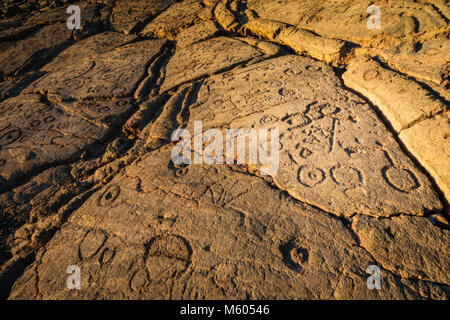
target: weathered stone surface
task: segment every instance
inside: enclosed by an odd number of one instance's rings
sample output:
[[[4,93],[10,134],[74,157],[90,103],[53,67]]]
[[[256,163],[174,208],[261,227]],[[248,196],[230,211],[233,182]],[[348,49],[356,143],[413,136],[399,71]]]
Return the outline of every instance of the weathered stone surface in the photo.
[[[298,53],[304,54],[308,54],[313,57],[328,62],[335,64],[341,64],[345,60],[347,53],[345,42],[339,40],[333,39],[322,38],[307,30],[290,26],[284,23],[260,18],[252,11],[246,11],[244,22],[240,23],[226,7],[226,1],[223,1],[216,6],[215,14],[218,21],[226,30],[233,31],[239,31],[244,34],[249,33],[290,47]]]
[[[7,77],[17,75],[28,69],[34,69],[45,61],[49,59],[64,48],[69,42],[71,36],[71,32],[65,24],[54,24],[56,25],[46,26],[41,28],[32,36],[20,41],[14,42],[8,42],[2,43],[2,51],[0,54],[0,75]]]
[[[16,26],[14,25],[9,28],[5,28],[5,29],[1,28],[0,35],[0,40],[1,42],[6,41],[17,40],[25,37],[31,33],[32,32],[39,28],[40,27],[35,25],[31,25],[21,26],[20,24]]]
[[[432,119],[425,120],[408,129],[404,130],[400,133],[400,138],[408,149],[431,174],[447,199],[450,199],[450,143],[449,139],[450,133],[450,115],[447,111],[445,114],[439,115]]]
[[[62,52],[49,63],[44,66],[41,70],[46,72],[55,71],[61,68],[78,63],[79,60],[87,58],[95,59],[95,55],[106,53],[135,40],[137,36],[130,35],[126,35],[116,32],[105,32],[93,36],[74,44]]]
[[[448,230],[444,230],[432,225],[426,218],[405,216],[392,218],[388,220],[384,219],[375,219],[362,216],[358,216],[353,219],[352,228],[359,237],[361,246],[367,249],[372,255],[384,268],[392,271],[407,279],[417,279],[430,281],[449,285],[449,279],[445,274],[444,270],[448,270],[450,266],[450,257],[448,254],[450,247],[450,234]]]
[[[1,82],[0,83],[0,100],[3,100],[9,97],[16,96],[22,92],[31,82],[39,78],[43,74],[38,71],[32,71],[20,76]]]
[[[409,299],[413,300],[424,299],[441,299],[449,296],[449,285],[435,284],[428,282],[412,279],[406,279],[395,275],[390,272],[383,270],[381,274],[382,279],[381,286],[387,286],[391,287],[391,291],[403,291],[403,297],[401,298],[395,295],[383,292],[380,295],[383,300],[390,299],[396,300],[401,299]],[[377,295],[372,292],[377,290],[368,290],[358,285],[361,280],[358,276],[350,275],[343,275],[340,278],[334,294],[336,299],[363,299],[372,300],[377,298]]]
[[[214,1],[203,1],[203,2],[205,5],[205,7],[199,11],[198,16],[201,19],[206,21],[207,20],[214,20],[214,11],[216,4],[220,1],[216,0]]]
[[[200,4],[200,0],[186,0],[172,5],[164,12],[157,17],[146,26],[141,33],[142,35],[160,38],[167,38],[171,40],[175,39],[178,33],[199,21],[198,14],[203,8]]]
[[[411,44],[405,44],[400,46],[392,47],[383,51],[382,54],[383,58],[387,60],[387,62],[398,70],[402,72],[420,79],[428,80],[444,86],[450,82],[450,41],[442,39],[437,40],[430,40],[425,42],[418,47]]]
[[[353,55],[354,44],[368,48],[376,54],[384,48],[403,43],[407,41],[413,44],[419,39],[425,42],[437,36],[445,40],[448,36],[448,25],[441,8],[446,4],[416,3],[411,0],[400,3],[364,1],[299,1],[289,0],[277,1],[263,0],[239,1],[223,0],[215,7],[215,17],[225,30],[237,31],[245,35],[249,33],[289,46],[297,52],[337,65],[346,64]],[[381,23],[380,28],[368,28],[367,23],[371,14],[367,11],[372,4],[380,7]],[[405,64],[411,66],[418,63],[413,60]]]
[[[75,4],[80,8],[80,29],[73,30],[73,38],[77,40],[87,37],[103,30],[105,26],[105,20],[100,13],[101,5],[83,2],[79,2]],[[67,20],[69,16],[67,13],[67,6],[56,8],[52,10],[45,10],[34,15],[25,21],[25,25],[45,25],[62,24],[66,25]]]
[[[421,0],[418,2],[426,2],[430,3],[435,6],[440,13],[448,19],[450,18],[450,8],[447,0]]]
[[[295,28],[283,28],[277,36],[279,43],[287,45],[292,48],[298,53],[303,54],[309,54],[311,57],[331,63],[336,64],[342,63],[346,58],[346,50],[344,42],[337,40],[318,37],[306,30]]]
[[[211,38],[218,33],[219,30],[214,22],[210,20],[197,24],[183,31],[177,36],[176,40],[177,48],[183,48],[189,45]]]
[[[274,56],[279,55],[285,53],[285,51],[281,46],[274,43],[258,39],[259,38],[249,37],[234,37],[232,38],[246,43],[257,48],[265,53],[270,56]]]
[[[39,12],[31,17],[24,22],[29,25],[45,25],[59,23],[65,23],[69,15],[67,13],[67,7],[57,8],[53,10],[48,10],[41,12]],[[76,3],[80,8],[82,14],[80,17],[83,26],[83,22],[89,23],[95,20],[99,7],[98,5],[84,2],[86,3]]]
[[[366,252],[357,246],[350,230],[340,221],[305,205],[287,199],[261,179],[232,171],[224,167],[194,166],[177,168],[170,165],[170,150],[166,149],[149,154],[125,170],[91,198],[76,212],[39,255],[39,265],[32,264],[14,285],[10,298],[14,299],[27,297],[61,299],[72,298],[125,298],[172,299],[249,298],[254,299],[333,298],[344,277],[354,278],[353,290],[364,294],[352,298],[423,298],[407,287],[388,278],[389,284],[381,290],[365,290],[366,283],[361,277],[368,265],[374,262]],[[66,290],[66,267],[75,263],[83,270],[81,290]],[[422,283],[430,292],[437,292],[441,299],[446,294],[439,286],[429,283]]]
[[[439,101],[430,96],[427,91],[418,84],[395,72],[384,68],[377,62],[367,57],[360,57],[351,61],[347,70],[343,75],[344,82],[349,87],[361,93],[365,96],[382,111],[383,115],[388,119],[394,129],[398,132],[415,124],[420,121],[444,110],[445,106]]]
[[[66,165],[62,165],[53,167],[41,173],[36,175],[27,182],[15,188],[10,188],[5,192],[0,193],[0,215],[4,227],[0,230],[0,238],[3,244],[8,246],[8,250],[2,249],[0,253],[5,253],[9,251],[14,255],[21,252],[27,245],[26,241],[31,239],[33,233],[32,229],[36,228],[37,222],[41,217],[48,217],[57,212],[60,207],[82,190],[82,184],[74,180],[70,173],[70,166]],[[30,224],[20,229],[18,229],[26,223]],[[35,241],[35,245],[40,244]],[[3,265],[3,258],[1,262]]]
[[[95,118],[102,122],[106,113],[112,122],[114,115],[127,110],[116,111],[123,102],[111,103],[101,105],[94,103],[89,104],[77,103],[73,104],[73,108],[59,106],[41,102],[38,97],[24,97],[20,96],[1,102],[0,139],[0,176],[6,181],[13,181],[41,168],[78,158],[91,146],[105,138],[110,124],[96,124],[90,119]],[[130,107],[130,101],[123,100],[125,106]]]
[[[449,249],[449,114],[449,6],[446,0],[365,1],[285,0],[90,0],[86,3],[67,0],[0,0],[0,273],[0,299],[450,299]],[[248,160],[234,164],[239,155],[224,154],[228,164],[215,164],[210,161],[222,156],[220,150],[211,152],[211,138],[205,138],[202,164],[174,165],[170,154],[180,145],[172,140],[175,129],[185,128],[192,134],[196,121],[202,121],[202,132],[226,133],[228,129],[256,130],[280,129],[279,163],[272,157],[272,166]],[[81,30],[67,30],[68,4],[81,6]],[[67,266],[81,267],[81,290],[67,289]],[[381,7],[381,29],[368,29],[368,6],[373,4]],[[381,267],[381,290],[368,289],[369,266]],[[259,139],[260,152],[270,151],[269,144]]]
[[[219,71],[254,59],[266,57],[263,52],[240,41],[225,37],[220,37],[208,40],[177,50],[166,66],[165,79],[161,87],[161,92],[166,91],[184,82],[191,81],[197,78],[213,74]]]
[[[80,61],[73,61],[59,69],[48,74],[31,84],[27,89],[28,92],[46,92],[64,97],[72,97],[78,99],[82,99],[98,97],[130,97],[146,74],[150,62],[156,55],[160,53],[165,43],[165,40],[149,40],[136,43],[125,45],[112,51],[81,59]]]
[[[298,199],[315,205],[327,211],[348,216],[355,214],[364,214],[376,216],[389,216],[402,212],[421,215],[424,210],[439,210],[441,205],[429,181],[403,152],[384,125],[366,103],[355,95],[341,88],[340,83],[330,67],[311,59],[288,55],[211,77],[204,82],[198,93],[198,99],[190,108],[189,128],[192,133],[194,121],[203,120],[203,129],[223,127],[265,129],[276,128],[280,129],[280,169],[274,176],[276,185]]]
[[[110,19],[111,23],[115,30],[122,31],[127,34],[133,32],[138,31],[138,29],[143,27],[147,22],[176,2],[175,0],[141,0],[139,1],[118,1],[113,8]]]
[[[401,38],[409,35],[435,32],[447,26],[447,22],[433,6],[428,3],[417,3],[411,0],[397,2],[385,1],[353,0],[349,1],[330,1],[284,0],[280,1],[260,0],[248,0],[247,5],[248,9],[254,10],[261,18],[269,19],[312,30],[317,33],[328,38],[342,39],[363,44],[379,42],[383,38]],[[372,3],[380,7],[382,19],[382,26],[380,30],[367,28],[367,9]]]

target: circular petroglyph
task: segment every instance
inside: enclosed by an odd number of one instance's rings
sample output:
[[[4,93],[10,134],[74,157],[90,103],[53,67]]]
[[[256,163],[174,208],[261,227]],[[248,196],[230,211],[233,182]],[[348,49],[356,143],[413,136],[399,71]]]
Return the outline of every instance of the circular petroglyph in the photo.
[[[390,167],[386,167],[382,169],[383,176],[386,181],[390,186],[399,191],[407,193],[413,191],[411,190],[417,189],[420,185],[416,177],[410,170],[403,168]]]
[[[310,157],[313,153],[312,151],[307,148],[303,147],[300,151],[299,154],[302,158],[306,159]]]
[[[377,69],[370,69],[365,71],[363,77],[365,81],[370,81],[378,77],[379,77],[380,73],[381,72]]]
[[[44,118],[44,122],[46,123],[50,123],[56,120],[56,118],[52,116],[46,116],[48,117]]]
[[[120,187],[116,185],[112,185],[108,187],[104,193],[102,193],[98,201],[99,205],[104,207],[111,206],[111,205],[118,197],[120,193]]]
[[[41,121],[37,120],[33,120],[30,124],[30,128],[34,128],[38,127],[41,123]]]
[[[299,75],[303,72],[300,70],[286,69],[284,72],[284,74],[288,76],[293,75]]]
[[[222,74],[222,78],[227,79],[225,78],[229,78],[233,76],[232,72],[228,71],[226,72],[225,72]]]
[[[115,77],[115,75],[111,73],[105,73],[107,74],[103,75],[101,79],[106,82],[114,81]],[[110,71],[108,70],[104,70],[104,72]]]
[[[98,108],[98,113],[102,114],[105,113],[106,113],[110,111],[110,107],[106,106],[103,106]]]
[[[283,101],[283,97],[279,95],[270,94],[265,96],[261,99],[261,103],[263,104],[270,105],[274,106],[279,104]]]
[[[325,104],[321,106],[321,111],[323,115],[327,116],[331,116],[336,114],[340,112],[341,109],[338,107],[334,105],[332,105],[328,103]]]
[[[106,264],[112,261],[115,255],[115,249],[113,248],[105,248],[101,254],[99,261],[101,265]]]
[[[68,121],[60,123],[57,125],[58,130],[59,129],[63,129],[69,127],[70,123],[71,122],[66,122]]]
[[[336,184],[341,185],[345,187],[355,187],[361,184],[363,180],[361,172],[358,169],[350,167],[337,165],[331,168],[330,172],[332,179]]]
[[[38,110],[38,113],[43,114],[44,114],[51,111],[53,109],[49,106],[47,105],[43,105],[45,106],[41,106]]]
[[[270,80],[265,80],[264,82],[267,86],[268,84],[270,88],[277,88],[281,87],[284,83],[281,81],[277,80],[269,81]]]
[[[225,102],[221,99],[217,99],[216,101],[215,99],[212,103],[212,105],[216,106],[217,107],[222,107],[224,103]]]
[[[347,95],[338,93],[335,98],[335,100],[337,100],[339,102],[347,102],[349,101],[349,97]]]
[[[262,151],[267,152],[270,156],[271,148],[271,142],[270,133],[269,136],[267,139],[267,141],[259,143],[259,146]],[[278,150],[279,152],[283,150],[284,146],[282,142],[280,141],[278,141]]]
[[[6,146],[13,143],[21,137],[22,133],[19,129],[13,129],[0,136],[0,147],[2,146]]]
[[[127,100],[119,100],[118,102],[117,100],[117,105],[121,107],[124,107],[129,105],[129,101]]]
[[[91,230],[86,234],[79,247],[79,254],[81,259],[87,259],[95,255],[101,248],[105,242],[106,240],[106,235],[102,232],[94,230]]]
[[[189,167],[187,166],[176,170],[174,174],[175,176],[179,178],[184,176],[188,173],[189,169]]]
[[[304,68],[308,71],[320,71],[323,69],[319,66],[315,66],[309,65]]]
[[[309,165],[305,165],[300,167],[298,173],[298,179],[300,183],[307,187],[312,187],[323,182],[325,179],[325,175],[324,171],[318,168]]]
[[[211,112],[212,113],[207,114],[205,118],[205,120],[209,121],[213,121],[215,118],[215,114]]]
[[[144,287],[148,282],[148,275],[147,270],[140,270],[133,274],[133,275],[130,282],[130,287],[132,291],[138,291]]]
[[[286,97],[294,97],[297,93],[298,92],[294,89],[290,88],[280,88],[278,92],[281,96]]]
[[[72,89],[79,89],[86,85],[85,80],[81,79],[75,79],[71,80],[57,81],[55,84],[55,86],[59,86],[62,88],[66,87],[70,87]],[[63,83],[58,83],[61,82]]]
[[[307,249],[300,246],[299,245],[298,241],[294,240],[279,245],[279,249],[282,255],[284,264],[290,269],[298,273],[303,273],[303,266],[308,262],[309,258],[309,252]]]
[[[147,247],[146,254],[146,264],[150,280],[155,281],[155,282],[164,281],[171,278],[175,278],[182,274],[188,267],[190,263],[191,255],[192,250],[187,240],[178,235],[170,234],[159,235],[151,239],[146,246]]]
[[[267,125],[272,124],[278,121],[279,120],[277,116],[269,114],[265,114],[260,120],[260,124],[263,125]]]
[[[175,169],[174,176],[179,178],[185,176],[189,171],[189,166],[186,164],[175,164],[172,162],[170,162],[170,167],[171,165],[172,169]]]

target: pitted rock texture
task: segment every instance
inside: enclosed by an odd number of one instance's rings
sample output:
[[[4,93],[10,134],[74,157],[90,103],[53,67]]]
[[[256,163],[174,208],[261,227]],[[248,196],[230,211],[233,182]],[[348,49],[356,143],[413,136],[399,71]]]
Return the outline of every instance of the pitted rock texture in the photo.
[[[446,0],[387,1],[151,0],[31,1],[13,0],[0,2],[0,118],[0,299],[450,299],[449,219],[450,182],[449,169],[449,6]],[[267,171],[268,165],[247,160],[237,164],[240,155],[217,152],[208,148],[211,132],[225,137],[229,129],[236,130],[236,139],[245,138],[245,132],[279,129],[279,160],[274,171]],[[171,157],[175,149],[200,140],[201,149],[190,154],[191,160],[201,155],[204,163],[175,164]],[[81,7],[81,29],[69,30],[66,24],[69,4]],[[69,265],[81,268],[81,289],[68,290]],[[381,290],[367,288],[370,265],[381,268]],[[381,8],[380,29],[367,28],[370,4]],[[177,129],[187,129],[192,141],[173,139]],[[272,142],[256,140],[259,152],[269,151]]]

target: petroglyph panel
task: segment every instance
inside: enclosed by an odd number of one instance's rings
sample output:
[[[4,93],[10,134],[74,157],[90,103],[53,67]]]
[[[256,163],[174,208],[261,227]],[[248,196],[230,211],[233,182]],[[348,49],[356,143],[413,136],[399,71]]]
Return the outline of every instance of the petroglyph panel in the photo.
[[[266,57],[263,52],[249,45],[237,40],[225,37],[220,37],[208,40],[177,50],[174,55],[169,61],[166,70],[166,77],[164,82],[161,87],[161,92],[166,91],[184,82],[196,79],[202,76],[210,75],[221,70],[252,59]]]
[[[267,129],[276,128],[280,129],[280,168],[274,178],[276,185],[298,199],[315,205],[327,211],[348,216],[355,214],[365,214],[375,216],[387,216],[404,212],[421,215],[427,209],[434,210],[442,207],[428,179],[402,151],[392,135],[367,104],[355,95],[342,89],[330,67],[307,58],[292,56],[285,56],[213,77],[204,82],[198,94],[198,101],[190,107],[190,120],[188,128],[193,129],[193,121],[202,120],[204,129],[216,127]]]
[[[446,299],[450,297],[448,245],[449,156],[448,135],[449,66],[448,41],[450,12],[447,0],[362,1],[290,0],[95,0],[75,4],[81,7],[81,30],[66,28],[68,0],[0,0],[0,263],[0,299]],[[255,164],[247,152],[245,165],[210,163],[222,152],[211,147],[212,136],[202,141],[203,164],[174,164],[171,155],[177,143],[170,141],[175,129],[186,128],[194,139],[194,123],[202,120],[203,130],[251,129],[264,138],[263,129],[280,129],[279,168],[270,141],[259,140],[259,151],[269,153],[269,165]],[[368,265],[381,267],[382,290],[368,290]],[[70,264],[81,268],[81,290],[67,289]],[[380,30],[367,27],[376,12],[366,11],[373,3],[381,8]]]
[[[248,9],[253,10],[262,18],[278,21],[311,30],[325,37],[342,39],[359,43],[374,43],[379,42],[381,38],[399,38],[415,34],[422,34],[426,32],[435,32],[447,26],[446,22],[438,10],[429,3],[419,3],[409,0],[396,2],[388,1],[381,1],[375,2],[367,0],[360,1],[356,0],[346,1],[329,1],[325,0],[316,2],[304,0],[299,1],[293,0],[272,1],[268,0],[250,0],[247,5]],[[371,15],[367,13],[367,8],[374,4],[380,7],[382,19],[382,27],[378,29],[367,29],[367,19]]]
[[[66,66],[67,65],[76,63],[81,59],[90,58],[95,59],[95,55],[105,53],[109,51],[113,51],[116,47],[122,46],[136,39],[136,36],[132,35],[126,35],[116,32],[103,32],[76,43],[63,51],[49,63],[44,66],[41,70],[46,72],[55,71]]]
[[[1,158],[0,175],[7,181],[11,181],[39,168],[66,161],[79,157],[92,146],[103,141],[112,126],[120,122],[122,118],[133,105],[130,100],[120,100],[109,102],[72,102],[68,102],[52,105],[43,103],[38,95],[14,97],[0,103],[0,160]]]
[[[57,95],[64,97],[72,97],[78,99],[82,99],[98,97],[122,97],[131,96],[139,83],[147,72],[148,65],[152,58],[160,52],[165,42],[164,40],[150,40],[122,46],[112,51],[75,61],[62,67],[56,71],[50,72],[30,85],[26,90],[28,92],[38,92],[42,91]]]
[[[191,26],[200,20],[197,16],[198,14],[203,8],[200,3],[200,0],[188,0],[173,4],[168,9],[153,20],[142,30],[141,34],[148,37],[166,38],[172,40],[174,40],[179,32]]]
[[[96,193],[71,217],[69,222],[56,234],[42,254],[39,265],[32,264],[15,283],[10,298],[22,298],[34,290],[30,285],[38,284],[42,298],[66,299],[102,297],[115,298],[165,299],[245,298],[289,299],[306,297],[325,298],[334,297],[334,289],[341,283],[340,274],[358,279],[355,289],[361,293],[356,298],[390,298],[419,297],[414,291],[390,278],[390,285],[378,290],[362,290],[367,285],[360,267],[374,263],[367,253],[357,246],[353,236],[341,221],[310,207],[285,198],[280,191],[273,189],[263,179],[232,171],[226,167],[190,166],[179,175],[179,169],[170,162],[170,148],[163,148],[147,155],[127,168],[107,185]],[[66,266],[76,263],[82,270],[81,290],[65,290]],[[445,296],[440,286],[430,283],[420,284]],[[103,199],[109,195],[110,202],[99,205],[98,199]],[[120,183],[120,194],[114,191]],[[343,294],[350,293],[347,287]]]

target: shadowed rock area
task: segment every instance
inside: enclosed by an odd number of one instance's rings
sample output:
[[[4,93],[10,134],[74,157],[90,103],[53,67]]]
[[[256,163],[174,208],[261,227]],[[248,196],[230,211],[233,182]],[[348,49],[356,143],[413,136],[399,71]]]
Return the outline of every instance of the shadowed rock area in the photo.
[[[0,185],[0,299],[450,299],[450,235],[449,231],[450,159],[449,76],[450,72],[449,5],[445,0],[365,1],[224,0],[142,1],[29,1],[13,0],[0,2]],[[173,138],[178,129],[186,129],[203,148],[219,135],[236,129],[279,132],[277,167],[273,172],[248,157],[238,164],[239,154],[221,154],[210,149],[200,150],[203,163],[178,164],[173,159],[174,150],[187,147],[187,141]],[[68,29],[68,5],[80,7],[80,29]],[[380,269],[381,285],[377,290],[368,288],[369,265]],[[80,268],[80,287],[74,290],[67,287],[71,265]],[[379,28],[369,28],[366,21],[373,18],[367,9],[375,4],[382,14]],[[272,142],[257,140],[258,153],[271,150]],[[250,137],[243,150],[251,148]],[[197,148],[189,157],[199,157]]]

